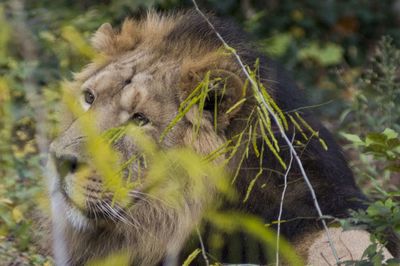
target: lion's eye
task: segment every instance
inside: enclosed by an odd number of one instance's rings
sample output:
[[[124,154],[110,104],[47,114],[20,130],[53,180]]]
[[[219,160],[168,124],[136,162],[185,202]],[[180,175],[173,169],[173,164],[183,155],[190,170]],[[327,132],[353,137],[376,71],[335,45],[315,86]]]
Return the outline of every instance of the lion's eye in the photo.
[[[143,126],[149,123],[151,121],[142,113],[135,113],[131,118],[130,120],[135,123],[135,124],[139,126]]]
[[[92,104],[94,102],[95,98],[95,96],[89,91],[85,91],[84,94],[84,99],[87,104]]]

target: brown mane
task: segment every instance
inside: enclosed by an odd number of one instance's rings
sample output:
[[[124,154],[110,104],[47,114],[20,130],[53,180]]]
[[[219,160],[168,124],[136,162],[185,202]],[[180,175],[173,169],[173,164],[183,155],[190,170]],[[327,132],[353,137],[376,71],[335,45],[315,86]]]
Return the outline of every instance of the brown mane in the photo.
[[[199,132],[194,138],[193,127],[197,120],[198,106],[194,105],[166,136],[160,146],[164,148],[177,147],[190,147],[200,154],[207,154],[215,150],[225,142],[243,131],[250,113],[255,107],[256,102],[245,85],[246,79],[241,68],[230,54],[223,50],[221,42],[203,18],[193,11],[188,11],[166,14],[150,11],[145,18],[137,20],[126,19],[120,30],[113,29],[110,24],[103,24],[92,37],[92,46],[103,56],[103,60],[93,62],[76,75],[72,86],[80,97],[83,92],[90,91],[96,99],[92,105],[83,105],[98,113],[96,125],[101,132],[130,122],[134,114],[145,115],[151,123],[142,126],[148,135],[158,140],[163,131],[175,117],[180,105],[206,75],[210,75],[216,81],[210,85],[215,93],[208,97],[204,116],[200,120]],[[170,208],[150,198],[135,204],[125,212],[141,226],[137,228],[109,220],[101,224],[86,218],[65,204],[59,188],[60,179],[56,174],[50,186],[53,209],[53,222],[54,248],[57,264],[81,265],[92,259],[103,258],[115,252],[126,251],[131,262],[137,265],[153,265],[164,259],[176,259],[180,252],[191,252],[185,244],[194,228],[200,222],[206,203],[215,197],[213,188],[204,198],[191,199],[187,188],[179,191],[187,201],[178,209]],[[363,195],[355,185],[352,174],[332,136],[311,113],[303,112],[302,116],[328,145],[328,152],[322,148],[317,138],[311,138],[306,147],[300,147],[302,159],[322,204],[323,214],[346,218],[349,209],[365,208]],[[223,203],[224,210],[243,210],[259,217],[266,223],[272,223],[277,217],[283,182],[280,173],[284,171],[271,152],[267,150],[261,157],[252,148],[240,165],[244,147],[239,147],[240,152],[233,157],[226,170],[235,173],[239,164],[238,178],[234,185],[240,201]],[[245,34],[231,23],[222,21],[210,16],[212,22],[223,37],[240,55],[245,63],[251,67],[259,61],[258,77],[283,111],[291,111],[303,105],[304,96],[299,92],[295,84],[283,69],[273,61],[266,58],[251,46]],[[290,240],[295,241],[320,228],[320,221],[316,219],[301,220],[297,217],[317,217],[309,191],[302,181],[298,167],[294,166],[289,176],[289,186],[282,220],[293,220],[293,222],[282,224],[282,234]],[[73,157],[78,161],[91,161],[84,153],[85,141],[77,118],[51,145],[53,161],[68,160]],[[255,242],[256,250],[262,253],[250,258],[247,243],[248,239],[239,233],[240,251],[239,262],[228,257],[230,235],[222,248],[220,262],[267,263],[265,251]],[[89,200],[101,198],[101,177],[93,174],[87,177]],[[115,146],[126,160],[137,152],[137,148],[131,140],[122,137]],[[252,180],[258,174],[260,160],[266,167],[258,179],[253,192],[247,201],[242,201]],[[205,230],[204,239],[207,250],[211,251],[212,230]],[[286,146],[282,145],[282,157],[285,162],[289,162],[289,153]],[[231,112],[226,111],[244,97],[246,102]],[[295,135],[294,125],[289,122],[288,135]],[[212,104],[218,102],[218,112],[215,116]],[[131,170],[136,175],[138,166],[132,163]],[[255,141],[261,147],[264,139],[258,137]],[[221,98],[221,79],[226,90]],[[283,143],[279,134],[275,132],[279,145]],[[302,141],[299,133],[294,139]],[[214,127],[215,117],[219,127]]]

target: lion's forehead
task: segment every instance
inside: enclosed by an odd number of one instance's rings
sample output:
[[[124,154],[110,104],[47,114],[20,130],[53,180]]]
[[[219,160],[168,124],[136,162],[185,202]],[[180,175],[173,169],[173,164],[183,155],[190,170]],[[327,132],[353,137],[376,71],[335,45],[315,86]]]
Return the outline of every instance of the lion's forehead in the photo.
[[[147,90],[153,90],[153,93],[163,93],[163,91],[159,91],[161,87],[169,86],[174,81],[179,65],[177,61],[158,54],[157,56],[147,49],[143,51],[139,50],[133,53],[129,52],[119,58],[112,61],[97,71],[85,81],[81,84],[83,89],[88,88],[100,93],[100,92],[120,89],[123,87],[123,83],[129,80],[131,84],[138,86],[143,86],[147,87]]]
[[[129,68],[122,68],[115,64],[109,64],[101,70],[96,73],[90,77],[84,82],[82,84],[81,89],[86,90],[88,89],[92,91],[96,94],[104,93],[105,92],[109,92],[117,88],[123,81],[131,76],[133,71]]]

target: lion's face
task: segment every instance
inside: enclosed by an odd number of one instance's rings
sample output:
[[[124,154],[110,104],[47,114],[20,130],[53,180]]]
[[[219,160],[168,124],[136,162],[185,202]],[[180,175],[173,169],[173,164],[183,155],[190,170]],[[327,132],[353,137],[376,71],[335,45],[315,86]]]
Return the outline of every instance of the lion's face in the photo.
[[[160,149],[167,149],[175,147],[189,147],[201,154],[210,153],[226,141],[224,129],[235,112],[225,113],[243,94],[243,84],[239,78],[229,67],[229,60],[214,49],[196,52],[195,56],[188,50],[184,53],[179,53],[179,49],[166,42],[171,25],[167,23],[157,24],[160,28],[158,38],[148,40],[142,35],[147,34],[146,24],[141,24],[138,30],[133,30],[133,21],[127,21],[118,35],[107,25],[100,28],[96,34],[93,43],[100,50],[104,49],[109,52],[106,63],[100,64],[93,63],[76,76],[73,91],[86,113],[72,121],[51,145],[51,152],[59,175],[51,179],[50,186],[53,208],[58,208],[74,227],[82,229],[102,224],[109,225],[134,222],[145,212],[159,212],[160,201],[154,201],[143,192],[140,185],[131,190],[127,202],[113,202],[113,193],[104,186],[104,181],[86,148],[87,136],[82,128],[83,118],[91,113],[95,119],[92,123],[99,133],[127,124],[139,126],[144,133],[156,142]],[[203,78],[206,73],[211,73],[211,79],[216,78],[218,84],[210,84],[213,90],[224,89],[224,96],[218,98],[219,110],[218,116],[212,113],[216,109],[207,105],[200,120],[196,114],[198,107],[194,106],[166,135],[160,143],[160,136],[178,113],[180,105]],[[125,136],[112,145],[120,156],[121,164],[134,156],[140,157],[141,152],[131,137]],[[146,176],[139,159],[129,163],[124,172],[123,178],[137,178],[139,171]],[[132,39],[132,30],[138,35],[134,44],[127,41]],[[195,140],[193,137],[194,123],[199,125]],[[198,202],[191,200],[187,204],[187,209],[191,209],[190,203],[201,205],[199,198]],[[217,102],[217,98],[206,97],[213,104]],[[149,21],[151,30],[155,31],[154,21]],[[214,128],[216,118],[218,122],[218,131]],[[153,208],[158,211],[149,211]]]
[[[128,54],[96,71],[89,77],[81,82],[76,95],[84,110],[97,119],[93,123],[100,133],[112,128],[132,124],[141,127],[145,134],[158,141],[167,123],[173,119],[177,112],[179,103],[176,95],[171,88],[175,85],[173,80],[177,80],[178,68],[176,64],[168,63],[154,63],[150,65],[151,55],[140,61],[140,50],[135,53]],[[59,177],[55,180],[53,190],[60,191],[67,209],[68,218],[79,227],[87,226],[93,218],[105,219],[110,218],[117,220],[127,211],[117,204],[111,205],[113,195],[104,187],[102,178],[97,172],[87,152],[85,144],[87,140],[82,128],[83,118],[76,118],[67,128],[52,144],[51,148],[58,167]],[[121,158],[121,164],[140,152],[130,137],[125,136],[119,139],[113,146]],[[167,147],[183,145],[185,131],[190,127],[184,123],[180,123],[170,133],[160,145]],[[126,170],[125,178],[129,174],[134,177],[138,174],[139,162],[132,162]],[[141,198],[140,187],[131,192],[132,202]]]

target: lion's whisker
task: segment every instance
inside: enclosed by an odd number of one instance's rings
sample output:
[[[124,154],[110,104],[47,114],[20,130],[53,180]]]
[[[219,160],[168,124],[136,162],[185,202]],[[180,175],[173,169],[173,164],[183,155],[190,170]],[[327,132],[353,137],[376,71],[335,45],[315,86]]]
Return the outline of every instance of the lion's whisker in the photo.
[[[128,220],[112,207],[108,202],[104,202],[105,206],[109,209],[112,215],[120,221],[133,227],[139,226],[139,224],[136,225],[131,222]],[[119,210],[120,211],[121,211],[125,213],[121,207]]]
[[[98,205],[103,213],[106,217],[106,218],[110,218],[113,222],[117,222],[118,220],[115,219],[117,218],[113,216],[115,215],[112,215],[107,207],[102,204]]]
[[[135,198],[150,204],[151,202],[148,198],[141,195],[137,193],[131,192],[130,191],[129,195]]]
[[[156,196],[149,193],[141,192],[142,191],[133,190],[135,191],[130,191],[129,193],[134,196],[140,194],[138,195],[143,195],[145,197],[149,197],[153,199],[157,200],[166,205],[168,206],[171,204],[169,204],[165,201]],[[148,201],[149,203],[151,202],[149,201]]]

